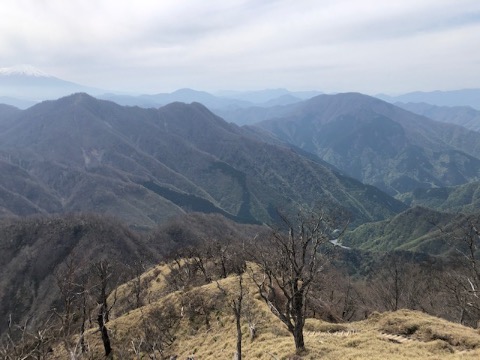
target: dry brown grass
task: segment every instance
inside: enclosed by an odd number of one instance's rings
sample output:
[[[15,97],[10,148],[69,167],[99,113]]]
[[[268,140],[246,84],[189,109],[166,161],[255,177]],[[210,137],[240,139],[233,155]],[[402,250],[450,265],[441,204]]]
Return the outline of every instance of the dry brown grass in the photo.
[[[415,311],[402,310],[397,312],[375,313],[368,319],[358,322],[342,324],[333,324],[314,319],[308,319],[305,328],[305,339],[307,351],[301,358],[306,359],[435,359],[480,359],[480,335],[478,331]],[[163,306],[167,303],[173,304],[180,315],[184,304],[196,296],[203,296],[208,306],[212,307],[208,329],[202,316],[192,319],[184,314],[176,331],[176,341],[167,351],[167,355],[176,354],[180,360],[194,354],[196,359],[231,359],[235,351],[236,341],[235,320],[218,286],[215,282],[184,292],[175,292],[162,297],[138,309],[129,312],[110,321],[108,325],[111,330],[113,346],[117,353],[117,358],[133,358],[132,339],[137,339],[141,334],[140,330],[142,317],[148,317],[155,308]],[[253,341],[249,339],[249,333],[246,321],[243,326],[243,353],[245,359],[289,359],[294,353],[293,339],[286,329],[256,294],[255,287],[246,275],[243,282],[249,292],[246,297],[257,323],[258,335]],[[165,288],[160,271],[168,271],[168,267],[164,266],[154,271],[149,290],[154,299],[156,291],[163,292]],[[93,330],[88,333],[87,338],[96,358],[102,359],[102,351],[99,335]],[[219,285],[228,292],[234,293],[238,285],[236,275],[219,281]]]
[[[167,284],[165,278],[170,272],[169,266],[165,264],[160,264],[151,268],[141,275],[140,278],[142,285],[145,289],[142,297],[146,304],[154,302],[164,296],[166,293]],[[120,316],[125,313],[129,301],[133,301],[133,296],[132,292],[134,279],[118,286],[114,292],[112,292],[108,298],[108,304],[116,300],[116,305],[113,309],[113,316]]]
[[[470,350],[480,348],[480,342],[479,331],[446,321],[442,319],[424,314],[420,312],[401,310],[400,311],[375,315],[378,319],[377,323],[380,331],[392,334],[400,335],[417,341],[428,342],[439,340],[457,349]]]

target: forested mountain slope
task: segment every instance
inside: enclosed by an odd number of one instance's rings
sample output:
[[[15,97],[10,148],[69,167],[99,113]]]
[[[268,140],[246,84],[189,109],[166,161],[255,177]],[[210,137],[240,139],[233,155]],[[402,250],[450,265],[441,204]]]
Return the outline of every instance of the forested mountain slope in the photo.
[[[22,215],[79,211],[107,213],[124,219],[132,226],[149,227],[166,220],[169,216],[189,211],[214,212],[242,222],[270,222],[277,208],[295,208],[301,206],[339,206],[351,212],[353,223],[385,218],[405,208],[405,206],[376,189],[341,175],[310,157],[306,157],[288,147],[270,144],[262,141],[248,131],[226,122],[198,103],[189,104],[174,103],[158,109],[143,109],[136,107],[123,107],[107,101],[101,101],[84,94],[77,94],[54,101],[44,102],[9,117],[9,125],[0,135],[0,163],[4,170],[0,178],[0,189],[3,193],[1,209],[4,214]]]
[[[256,126],[269,131],[280,139],[313,153],[348,174],[366,183],[374,185],[394,195],[420,188],[442,187],[461,184],[480,179],[480,134],[455,125],[442,123],[417,115],[385,102],[365,95],[354,93],[333,95],[321,95],[299,104],[284,108],[283,114],[278,117],[260,122]]]

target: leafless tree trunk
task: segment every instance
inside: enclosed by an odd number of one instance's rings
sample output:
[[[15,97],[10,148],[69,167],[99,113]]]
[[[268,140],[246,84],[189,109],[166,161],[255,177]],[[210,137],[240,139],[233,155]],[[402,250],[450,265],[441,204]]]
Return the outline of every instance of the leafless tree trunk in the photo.
[[[480,261],[479,257],[480,247],[480,215],[466,215],[460,214],[454,225],[446,228],[440,228],[441,231],[449,237],[456,250],[461,256],[462,261],[460,261],[457,271],[451,273],[445,286],[448,292],[453,295],[456,303],[460,310],[460,323],[466,323],[468,314],[470,325],[475,326],[480,316]],[[455,284],[447,283],[455,278]]]
[[[143,300],[144,292],[146,288],[145,283],[142,278],[142,274],[146,271],[146,267],[142,260],[138,260],[133,263],[134,264],[128,267],[129,277],[133,278],[129,281],[130,287],[131,295],[133,295],[133,305],[130,299],[128,300],[132,307],[136,309],[143,306]]]
[[[0,354],[4,360],[8,360],[29,359],[44,360],[48,358],[49,354],[52,350],[51,346],[54,339],[54,323],[52,319],[54,315],[51,312],[47,319],[36,327],[31,326],[28,319],[20,325],[14,324],[9,318],[9,326],[7,331],[0,343]]]
[[[377,269],[377,272],[374,277],[372,287],[376,294],[387,310],[391,311],[395,311],[399,309],[404,296],[404,292],[406,288],[406,271],[394,253],[391,253],[386,255],[381,268]]]
[[[297,353],[302,353],[305,349],[303,333],[307,303],[307,297],[312,283],[323,269],[325,259],[320,255],[320,247],[329,242],[330,236],[333,232],[332,221],[326,214],[322,213],[318,215],[301,216],[293,223],[283,215],[282,219],[287,227],[286,233],[273,230],[272,235],[255,243],[250,255],[260,267],[260,272],[252,272],[252,278],[257,286],[260,295],[269,306],[271,310],[286,326],[288,330],[293,336]]]
[[[242,303],[244,294],[243,283],[243,279],[242,275],[239,275],[238,279],[238,286],[239,284],[238,292],[236,298],[232,299],[231,307],[232,307],[234,314],[236,323],[237,339],[237,360],[242,360],[242,338],[241,325],[242,307]]]
[[[112,349],[108,329],[106,325],[109,320],[110,309],[107,302],[108,296],[108,292],[107,290],[111,284],[113,273],[112,265],[106,260],[102,260],[94,264],[93,268],[93,272],[96,279],[96,284],[99,290],[99,293],[97,299],[98,308],[97,313],[97,320],[98,328],[101,334],[103,346],[104,346],[105,356],[108,358],[112,356]]]
[[[54,311],[60,321],[61,326],[60,329],[61,338],[66,350],[69,354],[71,360],[79,359],[81,353],[85,352],[84,336],[86,316],[86,289],[85,284],[81,284],[80,273],[82,267],[75,263],[72,256],[66,262],[65,267],[57,271],[55,274],[57,285],[60,291],[63,304],[63,308],[60,312]],[[73,336],[77,329],[80,331],[79,341],[75,341]],[[82,319],[79,330],[78,328],[78,322],[74,319],[78,317]],[[82,316],[77,316],[79,311]]]
[[[245,294],[245,290],[243,284],[243,273],[238,276],[238,287],[233,293],[229,294],[228,291],[221,287],[217,281],[217,286],[222,292],[225,297],[229,298],[230,306],[232,310],[235,317],[237,341],[236,342],[236,352],[235,356],[236,360],[242,360],[242,341],[241,320],[243,313],[243,303]]]
[[[137,348],[143,349],[143,351],[147,353],[150,359],[157,359],[157,354],[160,354],[160,359],[164,358],[166,349],[172,345],[176,339],[175,333],[181,318],[176,308],[172,304],[168,303],[161,308],[157,308],[147,314],[142,314],[141,330],[142,334],[141,339],[137,341]]]

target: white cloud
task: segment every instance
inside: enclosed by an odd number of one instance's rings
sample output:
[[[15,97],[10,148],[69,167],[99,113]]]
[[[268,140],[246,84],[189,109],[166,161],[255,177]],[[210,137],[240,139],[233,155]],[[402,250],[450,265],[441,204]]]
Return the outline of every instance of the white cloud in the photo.
[[[95,0],[3,0],[0,27],[0,67],[20,63],[30,63],[66,79],[100,87],[154,91],[171,90],[184,86],[213,90],[219,88],[259,88],[268,87],[311,88],[336,91],[356,90],[365,92],[423,90],[438,88],[478,87],[480,53],[477,47],[480,19],[480,2],[473,0],[405,0],[399,1],[361,0],[268,0],[208,0]]]

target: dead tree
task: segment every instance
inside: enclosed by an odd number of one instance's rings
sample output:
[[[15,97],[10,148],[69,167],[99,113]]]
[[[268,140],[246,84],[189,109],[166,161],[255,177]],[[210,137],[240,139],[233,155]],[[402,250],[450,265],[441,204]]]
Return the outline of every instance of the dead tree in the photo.
[[[446,277],[446,282],[445,287],[449,293],[455,297],[455,301],[460,308],[460,322],[464,323],[468,322],[473,326],[477,326],[480,316],[480,217],[477,213],[476,215],[459,215],[453,225],[440,229],[448,238],[456,251],[460,256],[456,271],[452,271],[450,275]],[[455,287],[447,282],[456,282]]]
[[[242,360],[242,339],[241,322],[241,318],[243,314],[242,309],[245,292],[243,284],[243,276],[241,273],[238,277],[238,289],[236,289],[234,293],[229,294],[228,291],[221,287],[217,281],[217,286],[221,291],[226,298],[230,297],[229,302],[230,307],[235,317],[236,329],[237,336],[236,349],[236,354],[235,356],[236,360]]]
[[[133,302],[128,298],[131,308],[136,309],[144,305],[143,300],[144,294],[147,287],[144,280],[142,277],[146,270],[146,267],[142,260],[139,260],[134,262],[132,266],[128,266],[129,277],[133,278],[129,281],[130,289],[130,295],[133,296]]]
[[[305,350],[303,331],[307,304],[307,297],[312,284],[324,267],[326,259],[320,252],[322,246],[330,242],[330,236],[333,232],[332,219],[325,214],[321,213],[316,215],[304,216],[299,215],[294,223],[284,216],[281,217],[286,227],[285,231],[274,231],[268,236],[263,239],[257,239],[250,252],[250,257],[254,259],[260,268],[260,271],[252,271],[252,277],[262,298],[269,306],[273,314],[279,318],[286,326],[288,330],[293,336],[297,354]]]
[[[0,357],[6,360],[29,359],[35,359],[42,360],[47,359],[52,351],[52,346],[55,340],[55,325],[53,321],[53,312],[47,318],[36,326],[32,326],[29,319],[25,320],[22,324],[14,324],[10,316],[8,323],[8,328],[6,332],[0,340]]]
[[[106,260],[101,260],[93,265],[92,271],[94,284],[97,291],[97,322],[99,331],[101,334],[103,344],[105,352],[105,357],[109,358],[112,354],[112,349],[108,329],[106,325],[108,323],[110,311],[113,304],[109,307],[108,300],[109,291],[113,286],[114,278],[113,280],[114,270],[112,264]]]
[[[174,305],[167,303],[162,307],[156,308],[149,312],[147,316],[142,315],[141,330],[143,332],[141,340],[137,340],[136,347],[142,349],[147,353],[150,359],[157,359],[157,355],[158,353],[163,360],[166,349],[173,344],[176,339],[175,333],[176,333],[181,317]]]
[[[254,300],[250,297],[248,296],[243,298],[242,303],[242,315],[247,322],[249,328],[250,340],[253,341],[257,336],[257,328],[258,320],[255,315],[254,310]],[[244,289],[244,291],[244,296],[246,293]]]
[[[374,294],[378,299],[384,309],[390,311],[396,311],[402,307],[404,307],[404,300],[408,279],[406,275],[407,271],[407,267],[399,257],[394,253],[388,253],[385,257],[378,268],[377,267],[374,277],[370,280],[370,285]]]
[[[62,268],[58,269],[55,273],[56,282],[60,292],[63,308],[59,311],[53,309],[60,322],[59,335],[65,347],[65,349],[69,354],[71,360],[79,358],[80,354],[86,352],[84,339],[87,305],[86,301],[87,295],[87,290],[85,278],[81,276],[82,266],[78,266],[71,256]],[[76,341],[73,335],[78,330],[80,335]],[[77,325],[80,321],[80,326]]]

